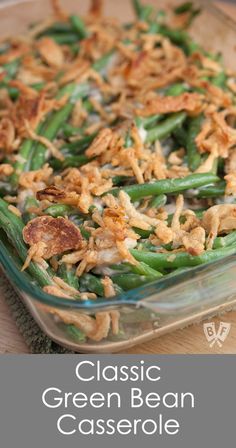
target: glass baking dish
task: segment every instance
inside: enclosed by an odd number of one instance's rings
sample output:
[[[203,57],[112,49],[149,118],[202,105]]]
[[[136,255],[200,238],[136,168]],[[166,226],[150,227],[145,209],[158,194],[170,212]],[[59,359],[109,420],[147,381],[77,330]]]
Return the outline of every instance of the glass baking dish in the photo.
[[[182,328],[189,324],[214,315],[224,310],[231,310],[236,304],[236,254],[216,262],[194,268],[190,271],[146,285],[111,299],[99,299],[95,301],[78,302],[49,295],[45,293],[31,281],[27,273],[21,273],[16,259],[14,258],[4,240],[4,235],[0,232],[0,263],[4,272],[44,332],[58,343],[75,351],[87,353],[108,353],[120,351],[139,343],[146,341],[178,328]],[[236,25],[210,2],[199,0],[195,2],[202,7],[202,13],[196,20],[191,30],[193,37],[209,51],[218,51],[222,52],[227,66],[236,72],[235,44],[236,40]],[[92,315],[99,311],[119,310],[121,327],[118,336],[110,335],[98,343],[88,339],[84,342],[76,340],[72,333],[68,331],[68,326],[54,316],[52,311],[57,308],[64,309],[68,313],[77,312]],[[21,0],[5,2],[0,6],[1,36],[16,33],[23,33],[27,26],[36,20],[45,19],[50,13],[50,0]],[[115,2],[111,0],[105,0],[105,10],[107,14],[126,20],[132,18],[132,11],[130,2],[126,0]],[[89,3],[82,0],[64,0],[60,1],[67,11],[77,11],[83,15]],[[160,8],[165,7],[167,3],[165,0],[147,0]],[[182,1],[174,0],[172,4],[178,4]]]

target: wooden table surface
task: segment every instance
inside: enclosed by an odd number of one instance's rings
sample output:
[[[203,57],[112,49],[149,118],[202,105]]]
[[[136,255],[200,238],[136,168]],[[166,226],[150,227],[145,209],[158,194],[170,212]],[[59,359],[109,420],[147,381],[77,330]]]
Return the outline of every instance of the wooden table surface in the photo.
[[[233,311],[220,318],[210,319],[216,323],[216,329],[221,320],[231,324],[231,330],[221,349],[216,343],[211,349],[204,335],[202,324],[192,325],[182,330],[179,330],[145,344],[140,345],[126,351],[123,353],[136,354],[209,354],[207,353],[215,354],[219,353],[232,354],[236,354],[236,311]],[[12,318],[8,307],[5,302],[3,297],[0,297],[0,353],[29,353],[28,349],[17,329],[15,323]],[[228,13],[236,19],[236,5],[223,3],[219,5]]]

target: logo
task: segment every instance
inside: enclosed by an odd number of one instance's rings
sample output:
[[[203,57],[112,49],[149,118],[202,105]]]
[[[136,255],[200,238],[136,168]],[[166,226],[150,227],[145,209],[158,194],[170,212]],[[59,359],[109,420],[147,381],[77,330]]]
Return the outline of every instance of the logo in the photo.
[[[213,322],[209,323],[207,323],[203,324],[204,333],[208,342],[209,342],[211,348],[217,343],[220,348],[221,348],[224,342],[228,336],[231,328],[231,324],[230,323],[220,322],[219,327],[217,332],[216,329],[216,324]]]

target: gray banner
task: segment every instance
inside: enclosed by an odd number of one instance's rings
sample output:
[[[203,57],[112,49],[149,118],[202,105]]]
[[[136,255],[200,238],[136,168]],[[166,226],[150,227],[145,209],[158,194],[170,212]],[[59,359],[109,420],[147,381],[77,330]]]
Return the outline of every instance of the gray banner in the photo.
[[[236,393],[235,383],[236,371],[236,356],[101,356],[40,356],[0,356],[0,446],[7,448],[54,448],[90,448],[153,447],[172,448],[231,448],[235,447]]]

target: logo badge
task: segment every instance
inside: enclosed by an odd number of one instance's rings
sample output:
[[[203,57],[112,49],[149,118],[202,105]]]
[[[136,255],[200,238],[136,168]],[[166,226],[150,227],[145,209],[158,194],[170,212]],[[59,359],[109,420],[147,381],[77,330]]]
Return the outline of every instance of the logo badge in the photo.
[[[222,346],[224,341],[225,341],[229,334],[231,328],[231,324],[230,323],[220,322],[219,327],[217,332],[216,329],[216,324],[213,322],[209,323],[207,323],[203,324],[204,333],[208,342],[209,342],[210,348],[212,348],[216,342],[221,349]]]

